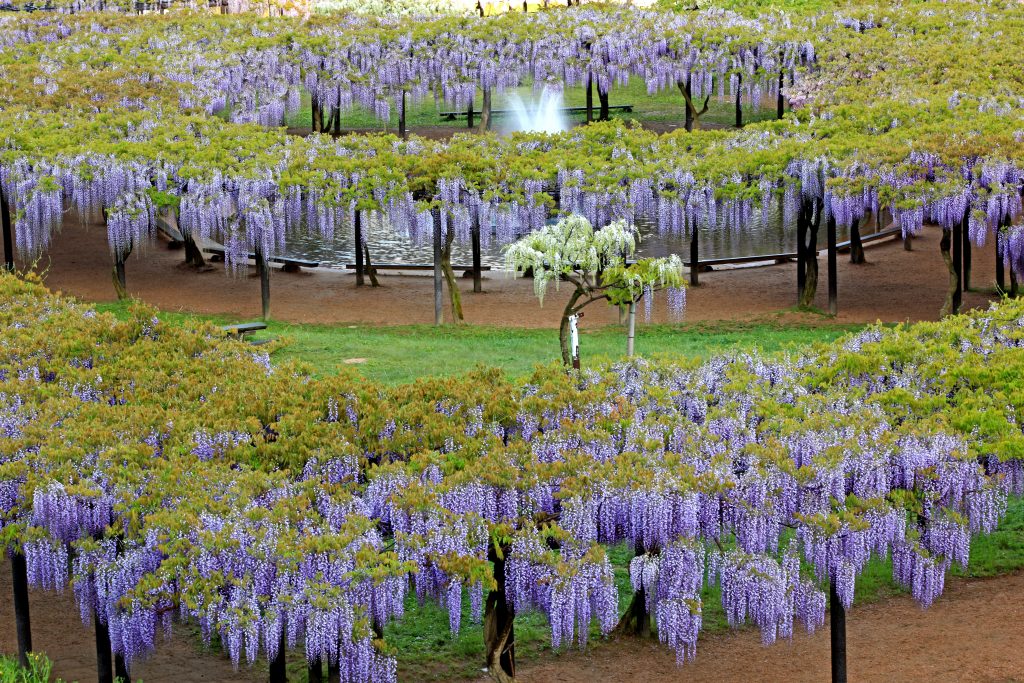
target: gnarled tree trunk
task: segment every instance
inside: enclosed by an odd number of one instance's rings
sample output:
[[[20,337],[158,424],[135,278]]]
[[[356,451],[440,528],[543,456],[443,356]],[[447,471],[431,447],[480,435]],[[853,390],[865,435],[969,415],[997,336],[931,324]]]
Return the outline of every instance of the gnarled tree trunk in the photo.
[[[944,317],[954,312],[954,299],[956,292],[959,287],[959,279],[956,272],[951,252],[951,232],[948,230],[943,230],[942,237],[939,244],[942,257],[949,273],[949,282],[944,303],[940,311],[940,317]]]
[[[616,631],[640,637],[646,638],[651,636],[651,616],[647,609],[645,590],[641,589],[634,592],[633,597],[629,606],[616,627]],[[638,543],[634,554],[638,556],[644,555],[646,551],[642,543]]]
[[[492,543],[488,551],[489,559],[493,564],[493,571],[496,587],[487,594],[484,618],[484,636],[486,652],[485,666],[489,676],[499,683],[513,683],[515,679],[515,665],[514,610],[507,603],[505,591],[505,567],[504,554],[499,558]]]
[[[854,218],[851,224],[850,233],[851,250],[850,253],[850,262],[854,264],[865,264],[866,260],[859,227],[859,219]]]
[[[449,226],[442,250],[441,257],[441,261],[442,271],[448,288],[453,320],[457,323],[463,322],[464,318],[461,300],[461,296],[451,263],[451,252],[454,239],[454,230]]]
[[[691,85],[691,77],[689,74],[685,81],[677,81],[677,86],[684,97],[685,105],[685,128],[689,133],[700,128],[699,120],[702,115],[708,111],[710,99],[710,95],[707,96],[702,107],[699,111],[693,101]]]
[[[490,130],[491,124],[492,97],[490,88],[483,88],[481,109],[480,114],[479,132],[485,132]]]
[[[806,240],[803,244],[803,255],[805,279],[799,303],[803,307],[812,307],[814,303],[817,287],[818,272],[817,253],[817,238],[821,220],[822,208],[822,203],[818,201],[814,203],[806,202],[807,219],[804,221]]]

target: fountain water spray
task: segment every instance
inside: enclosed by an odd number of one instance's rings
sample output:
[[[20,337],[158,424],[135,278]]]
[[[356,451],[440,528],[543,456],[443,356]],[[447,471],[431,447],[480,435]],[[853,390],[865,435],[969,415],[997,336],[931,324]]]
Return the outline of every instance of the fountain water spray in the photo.
[[[563,99],[561,89],[546,88],[542,90],[538,103],[530,107],[514,92],[509,97],[510,107],[513,112],[513,124],[510,131],[556,133],[566,131],[569,127],[567,119],[562,110]]]

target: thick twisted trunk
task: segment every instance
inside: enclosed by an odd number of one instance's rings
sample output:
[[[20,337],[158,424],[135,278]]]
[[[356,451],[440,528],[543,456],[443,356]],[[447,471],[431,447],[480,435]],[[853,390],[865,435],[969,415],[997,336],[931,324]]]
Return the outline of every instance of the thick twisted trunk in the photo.
[[[851,225],[850,232],[851,247],[850,256],[850,262],[854,264],[865,264],[866,260],[859,227],[859,219],[854,219]]]
[[[821,220],[822,206],[820,201],[815,203],[806,202],[805,207],[808,215],[804,222],[806,240],[803,245],[804,281],[799,303],[803,307],[813,307],[817,288],[818,273],[817,252],[817,238]]]
[[[463,311],[461,301],[461,294],[458,287],[458,283],[451,265],[451,252],[454,239],[454,230],[449,227],[445,240],[441,256],[441,264],[444,277],[448,288],[453,321],[460,323],[464,321]]]
[[[492,544],[488,552],[489,558],[493,565],[493,574],[496,584],[495,589],[490,591],[487,596],[484,619],[484,636],[486,652],[486,670],[489,676],[499,683],[513,683],[515,679],[515,661],[514,610],[507,603],[505,591],[505,567],[504,554],[499,558]]]

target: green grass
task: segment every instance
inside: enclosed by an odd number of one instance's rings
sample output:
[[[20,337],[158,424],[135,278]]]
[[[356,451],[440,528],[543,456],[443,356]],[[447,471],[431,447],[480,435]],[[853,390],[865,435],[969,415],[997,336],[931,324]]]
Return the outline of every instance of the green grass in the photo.
[[[612,119],[678,124],[682,126],[684,118],[684,101],[678,89],[672,88],[650,96],[642,79],[633,78],[627,86],[614,86],[610,94],[610,105],[633,105],[633,113],[611,112]],[[440,118],[441,111],[450,111],[451,107],[428,98],[416,103],[410,97],[407,101],[407,124],[410,129],[421,126],[437,126],[450,127],[454,130],[467,128],[465,118],[451,123]],[[341,127],[345,130],[397,130],[397,111],[393,111],[390,121],[386,124],[374,116],[372,112],[357,105],[347,112],[342,113]],[[702,126],[733,126],[735,121],[734,104],[728,97],[721,104],[715,94],[709,102],[709,111],[700,118]],[[510,94],[515,93],[529,103],[534,96],[532,86],[527,85],[494,94],[492,104],[494,110],[509,109]],[[301,110],[286,117],[285,124],[290,127],[307,128],[311,125],[311,109],[309,97],[305,94]],[[743,114],[745,123],[773,119],[776,113],[774,108],[753,108],[745,104]],[[585,107],[585,91],[582,86],[564,89],[564,107]],[[509,116],[495,116],[492,124],[497,130],[509,120]],[[569,116],[571,123],[582,123],[585,119],[585,113]],[[597,116],[599,105],[596,89],[593,99],[594,115]],[[474,104],[478,109],[481,105],[482,97],[478,95]]]
[[[273,337],[278,343],[270,347],[274,361],[294,359],[311,364],[319,375],[330,375],[347,366],[371,380],[391,384],[405,383],[420,377],[457,375],[480,365],[502,368],[511,378],[526,376],[536,365],[559,361],[558,332],[553,329],[530,329],[475,326],[394,326],[295,324],[271,321],[266,331],[255,338]],[[793,325],[768,320],[754,323],[725,322],[672,325],[637,325],[636,352],[644,357],[667,356],[702,357],[729,350],[758,348],[769,352],[816,342],[829,342],[861,326],[809,323]],[[603,360],[623,357],[626,341],[624,328],[612,325],[581,330],[581,354],[584,365],[594,365]],[[192,317],[223,325],[239,320],[224,316],[205,316],[167,312],[159,314],[165,321],[176,322]],[[124,316],[128,310],[124,304],[97,304],[96,309]],[[365,359],[364,363],[347,365],[346,359]]]

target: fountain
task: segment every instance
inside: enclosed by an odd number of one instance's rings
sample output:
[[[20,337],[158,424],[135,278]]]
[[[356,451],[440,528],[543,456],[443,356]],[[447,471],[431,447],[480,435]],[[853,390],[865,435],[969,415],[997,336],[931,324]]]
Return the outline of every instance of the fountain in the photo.
[[[556,133],[568,130],[569,126],[566,117],[562,111],[563,97],[560,89],[546,88],[542,91],[538,102],[530,108],[515,92],[509,96],[509,104],[513,114],[510,131]]]

